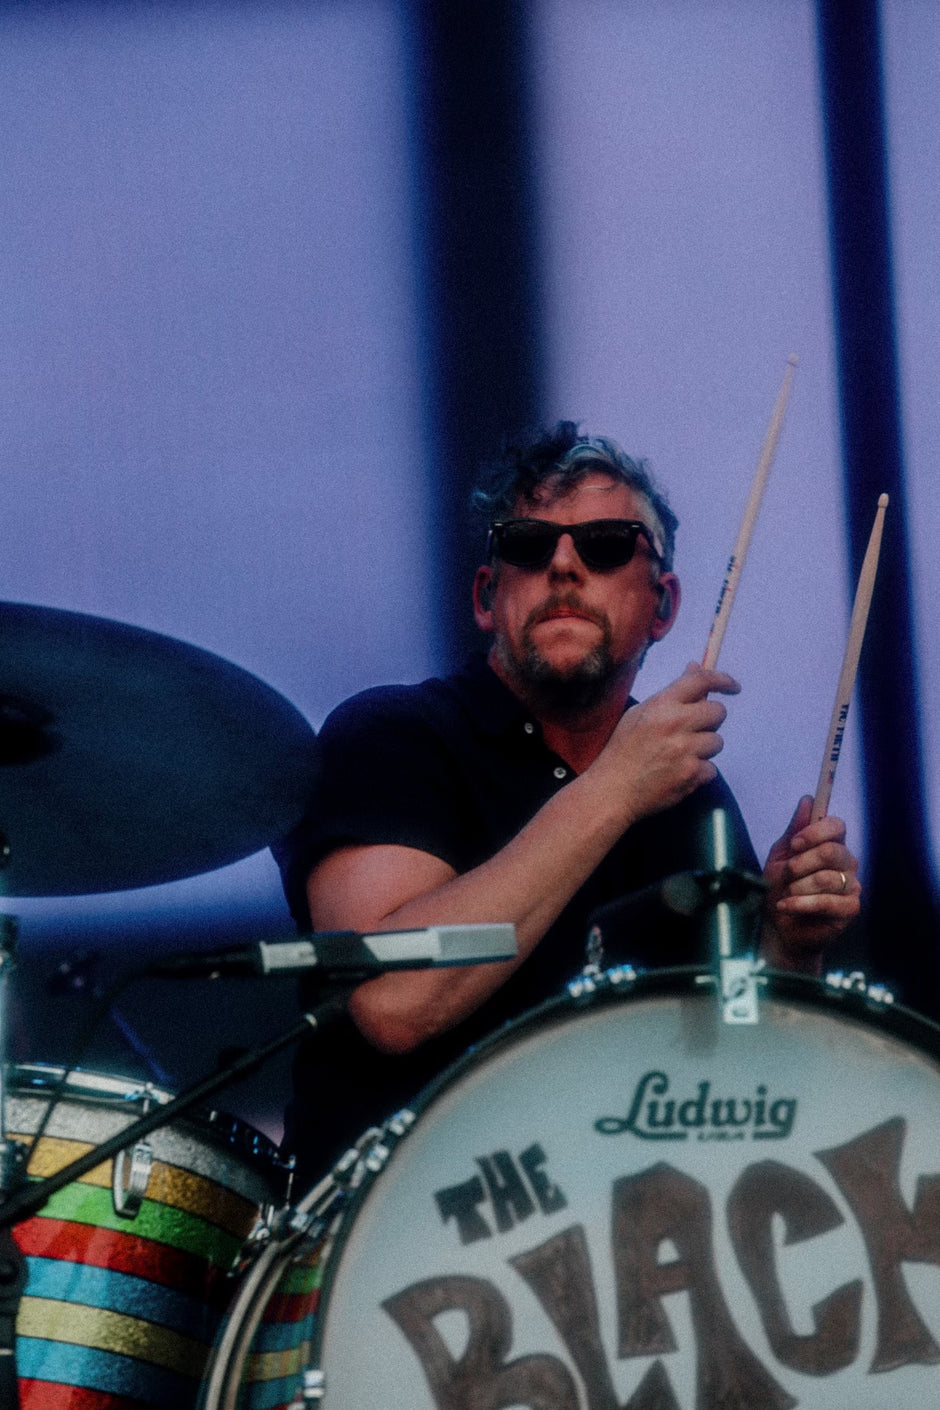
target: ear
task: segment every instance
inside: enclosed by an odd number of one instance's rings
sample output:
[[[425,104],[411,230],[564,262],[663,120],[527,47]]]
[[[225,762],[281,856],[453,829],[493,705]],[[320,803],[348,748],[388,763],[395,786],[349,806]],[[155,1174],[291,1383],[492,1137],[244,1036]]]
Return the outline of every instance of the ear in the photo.
[[[681,599],[681,592],[679,580],[674,573],[664,572],[654,590],[659,593],[659,599],[650,633],[650,642],[660,641],[670,630],[677,616]]]
[[[485,632],[491,632],[493,628],[492,599],[494,586],[492,569],[490,565],[481,565],[477,570],[474,581],[473,590],[474,616],[477,626]]]

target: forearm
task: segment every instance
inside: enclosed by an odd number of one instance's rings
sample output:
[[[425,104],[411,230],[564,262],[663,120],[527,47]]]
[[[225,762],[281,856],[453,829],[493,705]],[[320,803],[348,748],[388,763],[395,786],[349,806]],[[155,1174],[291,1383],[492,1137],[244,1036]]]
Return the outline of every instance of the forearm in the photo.
[[[516,926],[517,954],[514,960],[493,964],[391,974],[369,982],[355,993],[349,1010],[366,1037],[386,1051],[406,1051],[459,1023],[490,997],[533,951],[548,929],[632,820],[626,806],[611,806],[604,789],[589,771],[558,792],[501,851],[472,871],[454,876],[385,912],[376,922],[375,929],[407,928],[433,924],[507,922]]]

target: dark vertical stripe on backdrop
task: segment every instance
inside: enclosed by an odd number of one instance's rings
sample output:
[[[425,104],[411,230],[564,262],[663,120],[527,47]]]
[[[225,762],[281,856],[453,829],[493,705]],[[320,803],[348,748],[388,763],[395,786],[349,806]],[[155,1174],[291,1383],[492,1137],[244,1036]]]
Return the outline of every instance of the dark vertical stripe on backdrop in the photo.
[[[423,336],[431,470],[428,491],[435,537],[438,655],[444,668],[458,663],[478,638],[471,615],[470,584],[482,550],[481,536],[469,532],[466,505],[480,462],[496,451],[502,438],[540,420],[542,370],[527,55],[527,7],[510,0],[474,0],[473,5],[444,0],[417,0],[408,8],[415,81],[415,160],[419,230],[417,245],[418,283],[424,303]]]
[[[817,25],[827,161],[831,262],[836,329],[846,507],[853,591],[881,491],[890,495],[878,576],[859,673],[855,706],[860,715],[868,858],[862,952],[871,976],[892,980],[905,1003],[940,1016],[940,968],[936,887],[928,848],[911,599],[893,289],[878,0],[817,0]]]

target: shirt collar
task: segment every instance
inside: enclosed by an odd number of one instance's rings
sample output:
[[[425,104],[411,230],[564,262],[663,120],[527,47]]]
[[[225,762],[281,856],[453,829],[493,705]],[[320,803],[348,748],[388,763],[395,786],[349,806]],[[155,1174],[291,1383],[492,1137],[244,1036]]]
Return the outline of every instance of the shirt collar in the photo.
[[[497,736],[529,720],[535,723],[541,734],[541,729],[526,706],[495,673],[489,663],[486,655],[481,652],[474,652],[454,679],[459,696],[472,710],[479,728],[485,733]],[[624,712],[638,703],[631,694],[626,704]]]
[[[494,672],[483,653],[475,652],[468,659],[454,680],[460,697],[472,708],[477,725],[485,733],[497,736],[532,717],[524,705]]]

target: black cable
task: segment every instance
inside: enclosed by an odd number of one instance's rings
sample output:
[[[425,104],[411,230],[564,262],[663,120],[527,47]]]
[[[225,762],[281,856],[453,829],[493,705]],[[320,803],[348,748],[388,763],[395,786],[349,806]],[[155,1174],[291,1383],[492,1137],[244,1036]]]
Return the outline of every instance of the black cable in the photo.
[[[109,986],[99,998],[84,1025],[80,1030],[61,1074],[53,1083],[47,1097],[47,1104],[32,1139],[24,1172],[24,1178],[31,1174],[30,1166],[55,1110],[63,1098],[70,1078],[79,1066],[100,1026],[117,1000],[130,985],[146,975],[146,966],[139,966],[126,972]]]

